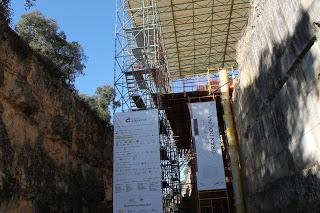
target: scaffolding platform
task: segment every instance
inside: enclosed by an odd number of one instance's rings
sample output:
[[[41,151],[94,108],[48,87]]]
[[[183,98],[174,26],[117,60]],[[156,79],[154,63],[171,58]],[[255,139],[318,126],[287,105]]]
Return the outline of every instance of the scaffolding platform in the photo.
[[[137,70],[129,71],[125,72],[125,74],[127,78],[133,76],[133,78],[134,78],[137,85],[140,89],[147,89],[147,86],[144,76],[146,74],[146,70],[144,69],[141,69]]]

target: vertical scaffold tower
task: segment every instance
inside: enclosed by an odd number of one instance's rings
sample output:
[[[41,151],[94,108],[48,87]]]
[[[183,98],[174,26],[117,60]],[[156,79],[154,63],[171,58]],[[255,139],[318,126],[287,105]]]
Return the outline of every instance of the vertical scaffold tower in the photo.
[[[162,39],[161,32],[156,3],[156,0],[117,0],[116,10],[115,59],[114,72],[114,86],[116,93],[116,102],[121,104],[121,111],[123,112],[158,108],[159,112],[160,130],[160,142],[162,184],[163,206],[164,212],[180,212],[182,198],[181,197],[179,165],[179,154],[173,139],[173,134],[171,128],[161,104],[161,96],[171,91],[168,73],[168,67],[165,55],[165,50]]]
[[[121,103],[122,111],[138,110],[142,109],[157,108],[159,104],[154,96],[159,96],[170,91],[169,81],[167,69],[167,65],[163,43],[161,39],[161,28],[159,23],[155,0],[117,0],[116,23],[115,73],[114,71],[114,77],[115,89],[118,95],[118,101]]]

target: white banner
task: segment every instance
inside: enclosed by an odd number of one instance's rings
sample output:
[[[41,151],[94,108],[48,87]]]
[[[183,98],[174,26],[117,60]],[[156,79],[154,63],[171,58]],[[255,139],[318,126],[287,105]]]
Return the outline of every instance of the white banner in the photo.
[[[220,142],[220,137],[215,102],[200,102],[198,103],[193,103],[189,104],[190,114],[191,119],[192,133],[194,140],[196,148],[197,163],[198,169],[196,174],[197,178],[197,184],[198,190],[205,190],[224,189],[226,188],[224,167],[223,163],[222,152]]]
[[[162,201],[161,182],[160,157],[159,131],[158,110],[146,110],[124,113],[116,113],[114,116],[114,158],[113,181],[113,205],[114,213],[145,212],[163,213]]]

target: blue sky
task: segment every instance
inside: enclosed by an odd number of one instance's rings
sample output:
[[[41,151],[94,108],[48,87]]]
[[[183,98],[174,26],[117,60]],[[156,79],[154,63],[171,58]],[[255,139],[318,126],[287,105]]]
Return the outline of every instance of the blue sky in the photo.
[[[85,75],[76,79],[76,87],[81,93],[85,93],[91,95],[94,93],[96,87],[106,84],[113,84],[114,32],[115,6],[115,0],[92,0],[88,1],[80,0],[37,0],[35,6],[29,10],[26,11],[24,4],[25,0],[12,0],[13,18],[13,24],[15,24],[20,18],[23,13],[32,11],[33,10],[39,10],[47,17],[54,18],[58,23],[61,30],[65,31],[65,32],[69,41],[79,41],[83,47],[88,59],[86,65]]]

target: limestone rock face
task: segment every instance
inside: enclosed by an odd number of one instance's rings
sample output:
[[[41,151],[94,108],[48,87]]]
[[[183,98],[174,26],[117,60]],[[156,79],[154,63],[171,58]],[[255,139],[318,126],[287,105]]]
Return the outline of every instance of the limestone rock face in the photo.
[[[107,126],[105,122],[101,120],[62,82],[56,77],[57,73],[52,64],[34,53],[14,32],[6,28],[0,28],[0,35],[0,212],[112,212],[112,128]]]
[[[252,9],[247,28],[238,46],[237,56],[240,72],[239,81],[234,93],[233,107],[239,139],[244,196],[248,213],[291,212],[319,212],[320,208],[320,79],[320,41],[316,40],[319,30],[313,23],[320,21],[320,1],[316,0],[253,0]]]

